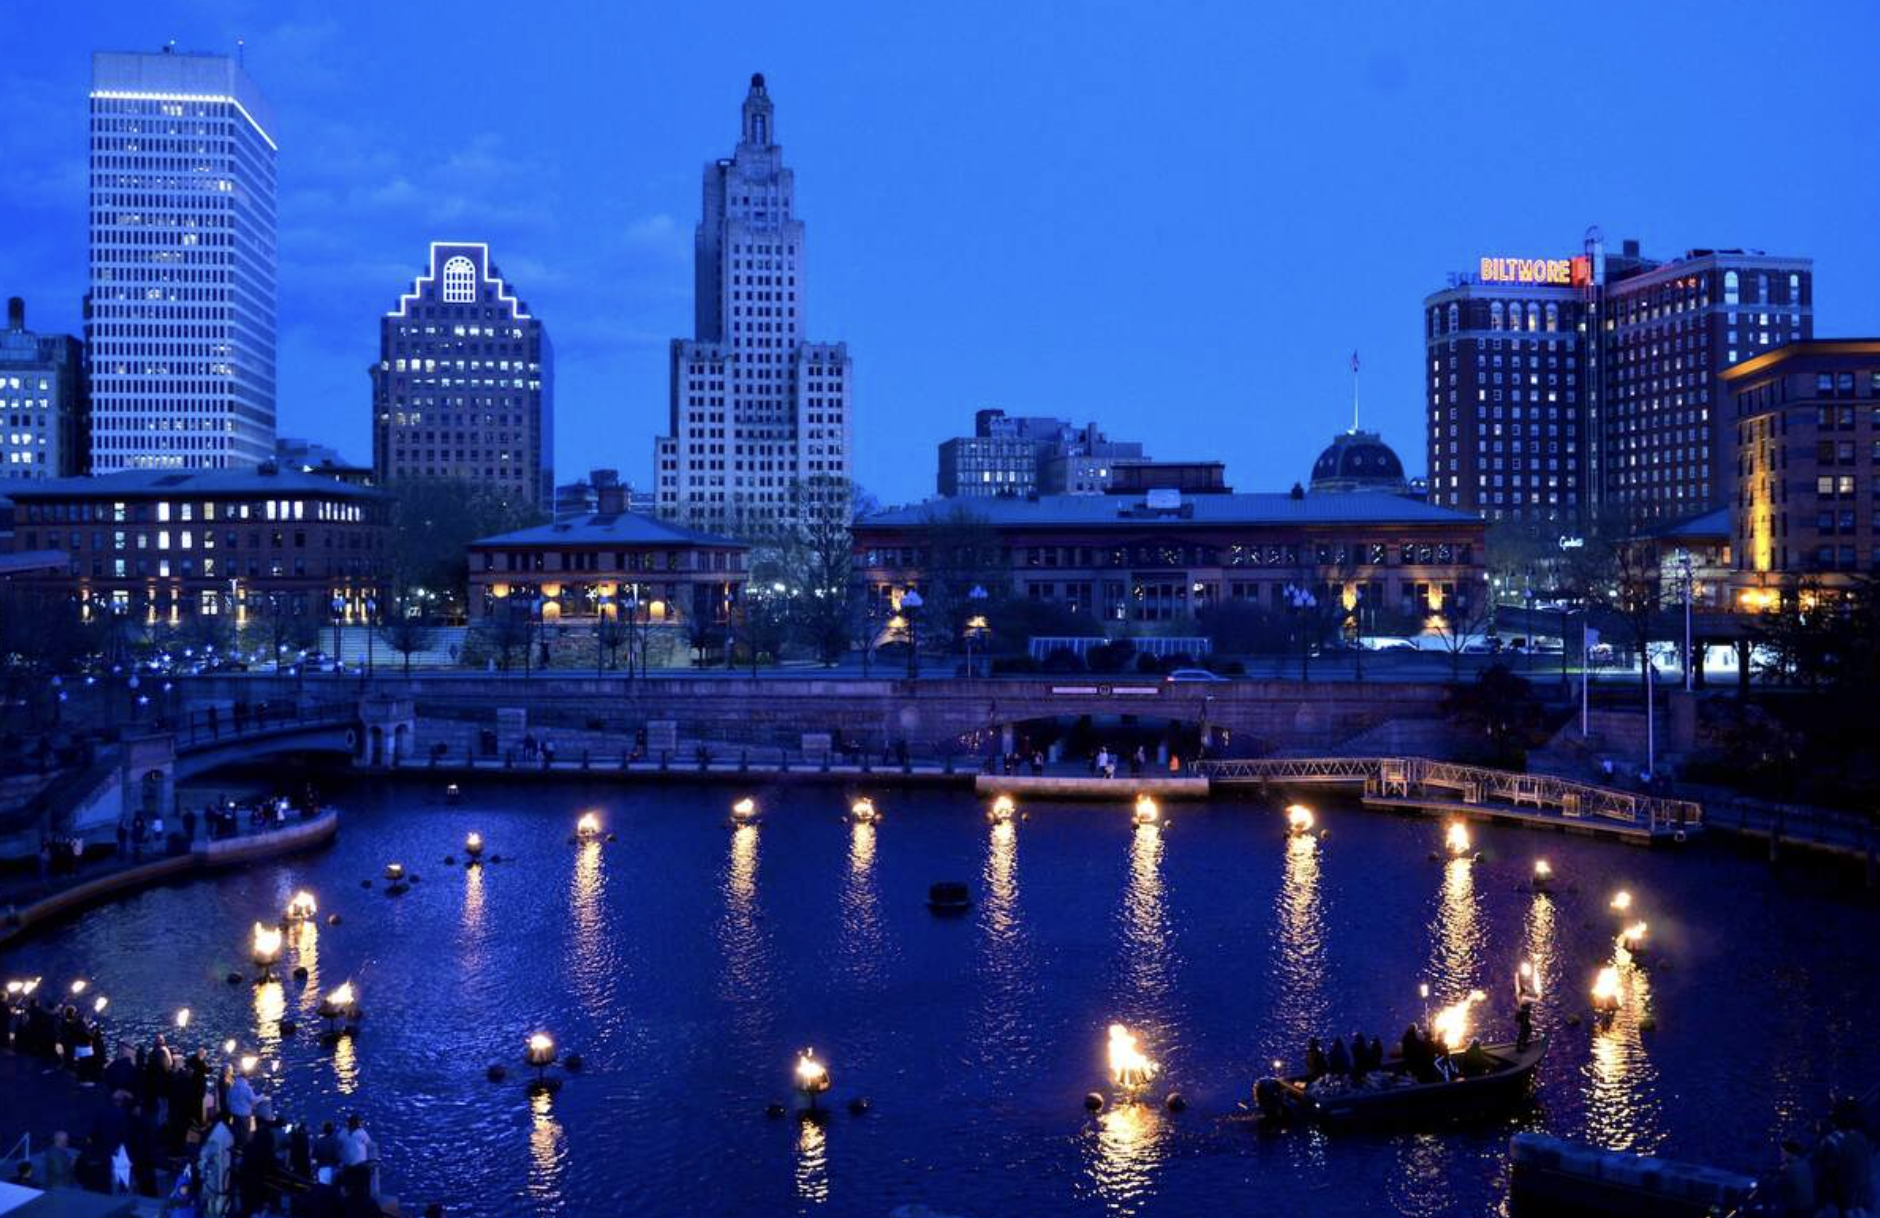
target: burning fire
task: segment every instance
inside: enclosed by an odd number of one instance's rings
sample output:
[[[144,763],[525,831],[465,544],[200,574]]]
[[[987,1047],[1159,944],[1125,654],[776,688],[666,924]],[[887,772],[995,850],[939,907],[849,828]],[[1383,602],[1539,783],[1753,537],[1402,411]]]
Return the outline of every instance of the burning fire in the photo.
[[[304,919],[313,917],[317,912],[317,904],[315,898],[309,891],[302,890],[295,893],[288,904],[286,912],[289,919]]]
[[[174,1020],[175,1025],[179,1030],[186,1029],[189,1025],[191,1018],[191,1012],[189,1008],[182,1008],[176,1014]]]
[[[732,807],[732,815],[735,820],[748,821],[754,818],[757,813],[757,806],[753,798],[745,797],[737,801]]]
[[[1432,1021],[1432,1031],[1450,1052],[1456,1052],[1466,1047],[1470,1038],[1470,1008],[1477,1003],[1485,1001],[1486,995],[1480,990],[1472,991],[1462,1000],[1437,1012]]]
[[[250,1054],[241,1057],[239,1063],[241,1071],[244,1075],[252,1074],[259,1062],[258,1056]]]
[[[282,942],[282,933],[280,929],[256,922],[253,927],[253,959],[260,964],[272,963],[278,957]]]
[[[555,1043],[547,1034],[538,1032],[529,1036],[528,1047],[531,1053],[545,1053],[553,1049]]]
[[[102,1014],[108,1005],[109,999],[104,996],[100,996],[93,1002],[93,1009],[95,1014]]]
[[[1523,959],[1519,964],[1517,970],[1516,991],[1518,1000],[1538,1000],[1541,996],[1542,992],[1539,974],[1532,961]]]
[[[851,807],[851,817],[861,823],[872,823],[878,816],[875,806],[870,798],[865,797],[855,800]]]
[[[355,994],[350,982],[348,981],[329,993],[326,1000],[329,1005],[340,1008],[351,1007],[355,1001]]]
[[[1446,847],[1451,857],[1458,857],[1468,854],[1471,848],[1471,839],[1467,828],[1460,820],[1449,823],[1446,833]]]
[[[1108,1058],[1111,1075],[1116,1085],[1130,1091],[1144,1087],[1154,1079],[1159,1071],[1159,1063],[1148,1058],[1139,1048],[1137,1037],[1119,1022],[1108,1027]]]
[[[578,819],[576,831],[577,835],[585,839],[591,839],[597,837],[601,831],[600,820],[595,812],[586,812]]]
[[[233,1057],[236,1053],[238,1043],[234,1038],[226,1039],[223,1045],[223,1051],[226,1056]]]
[[[1609,965],[1600,969],[1591,992],[1593,1003],[1595,1010],[1608,1013],[1618,1010],[1622,1001],[1622,989],[1618,967]]]
[[[806,1048],[799,1056],[795,1068],[796,1088],[803,1093],[813,1095],[827,1090],[830,1085],[829,1073],[825,1065],[816,1059],[813,1048]]]
[[[1613,911],[1621,913],[1629,912],[1633,903],[1632,894],[1627,890],[1618,890],[1610,901],[1610,907]]]
[[[1629,956],[1637,953],[1646,936],[1648,927],[1646,922],[1640,921],[1631,924],[1622,929],[1617,938],[1617,946]]]
[[[1550,863],[1544,858],[1535,860],[1534,869],[1534,879],[1543,881],[1551,878],[1552,870]]]
[[[472,831],[466,835],[465,846],[466,851],[474,855],[481,852],[484,843],[480,833]]]
[[[72,981],[69,988],[71,995],[76,996],[83,994],[89,984],[84,978]]]
[[[1311,832],[1315,824],[1315,815],[1312,809],[1302,804],[1292,804],[1285,809],[1290,833],[1297,835]]]
[[[1016,806],[1014,801],[1009,795],[999,795],[995,799],[988,813],[989,818],[996,823],[1010,822],[1016,814]]]
[[[1155,825],[1159,820],[1159,808],[1154,799],[1146,794],[1141,794],[1136,798],[1133,822],[1139,826]]]

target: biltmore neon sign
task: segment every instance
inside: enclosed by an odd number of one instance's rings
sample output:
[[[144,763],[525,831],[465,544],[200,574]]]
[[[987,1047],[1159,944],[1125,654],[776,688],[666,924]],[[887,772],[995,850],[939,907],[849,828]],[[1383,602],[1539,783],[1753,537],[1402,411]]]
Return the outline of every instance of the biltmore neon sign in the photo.
[[[1590,261],[1584,257],[1564,259],[1534,259],[1484,256],[1480,259],[1478,276],[1481,283],[1508,283],[1556,286],[1581,286],[1590,282]]]

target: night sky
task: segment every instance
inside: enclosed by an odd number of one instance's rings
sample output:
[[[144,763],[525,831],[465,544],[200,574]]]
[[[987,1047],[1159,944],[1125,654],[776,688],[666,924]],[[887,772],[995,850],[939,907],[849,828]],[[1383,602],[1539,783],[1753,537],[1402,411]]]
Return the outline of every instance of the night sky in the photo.
[[[667,414],[667,342],[691,331],[691,244],[704,162],[730,153],[749,73],[765,72],[808,233],[810,338],[848,341],[855,363],[857,477],[888,503],[932,494],[937,441],[967,431],[977,407],[1093,419],[1162,458],[1223,458],[1238,490],[1284,489],[1350,416],[1350,352],[1362,352],[1363,414],[1421,472],[1420,298],[1484,255],[1571,256],[1589,223],[1662,256],[1693,247],[1748,247],[1815,258],[1817,334],[1880,334],[1880,160],[1873,155],[1874,59],[1880,12],[1867,4],[1252,5],[1056,3],[670,5],[577,3],[6,3],[0,3],[0,294],[26,296],[33,328],[78,330],[84,281],[86,97],[91,50],[246,48],[247,67],[275,107],[280,151],[280,432],[334,442],[355,460],[369,460],[369,383],[379,317],[421,268],[430,239],[484,240],[557,344],[557,478],[607,464],[643,485]]]

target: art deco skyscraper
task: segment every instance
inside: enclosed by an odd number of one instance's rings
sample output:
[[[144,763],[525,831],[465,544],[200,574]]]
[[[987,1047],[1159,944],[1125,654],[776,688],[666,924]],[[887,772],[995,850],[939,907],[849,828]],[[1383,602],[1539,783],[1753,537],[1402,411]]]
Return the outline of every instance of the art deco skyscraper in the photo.
[[[656,441],[656,498],[661,515],[699,527],[750,537],[800,527],[821,512],[845,514],[850,473],[851,365],[845,345],[806,342],[806,255],[803,223],[794,216],[795,184],[776,141],[774,109],[761,74],[753,76],[742,110],[741,136],[732,156],[709,163],[704,172],[702,219],[695,236],[695,336],[672,342],[670,432]]]
[[[276,400],[276,147],[271,110],[244,68],[226,56],[167,52],[94,54],[90,100],[88,340],[93,394],[91,467],[98,472],[135,468],[229,468],[255,465],[273,455]]]

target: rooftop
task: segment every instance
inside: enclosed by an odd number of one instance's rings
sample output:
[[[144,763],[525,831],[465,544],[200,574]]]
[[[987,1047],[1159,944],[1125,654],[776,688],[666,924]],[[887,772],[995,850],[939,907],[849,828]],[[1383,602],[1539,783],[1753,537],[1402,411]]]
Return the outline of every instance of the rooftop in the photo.
[[[479,539],[471,543],[475,546],[624,545],[679,545],[746,548],[745,543],[727,537],[689,530],[641,513],[619,512],[586,515]]]
[[[379,491],[338,481],[332,477],[265,465],[257,468],[213,470],[164,469],[130,470],[95,475],[24,482],[9,487],[7,493],[16,500],[125,497],[132,498],[299,495],[307,496],[368,499],[381,497]]]
[[[1398,495],[1361,492],[1293,496],[1287,493],[1240,493],[1182,496],[1174,508],[1150,507],[1150,499],[1081,495],[1048,495],[1031,498],[995,498],[966,501],[938,499],[890,509],[856,522],[858,528],[919,526],[941,521],[958,509],[996,526],[1130,527],[1156,521],[1192,526],[1361,523],[1444,524],[1479,523],[1481,518]]]
[[[1712,511],[1677,521],[1651,531],[1646,536],[1654,538],[1672,539],[1702,537],[1713,537],[1727,541],[1731,533],[1730,512],[1728,508],[1719,508]]]
[[[1793,341],[1735,365],[1719,373],[1722,379],[1733,382],[1758,374],[1788,360],[1812,356],[1880,356],[1880,338],[1845,337],[1841,338],[1820,338]]]

